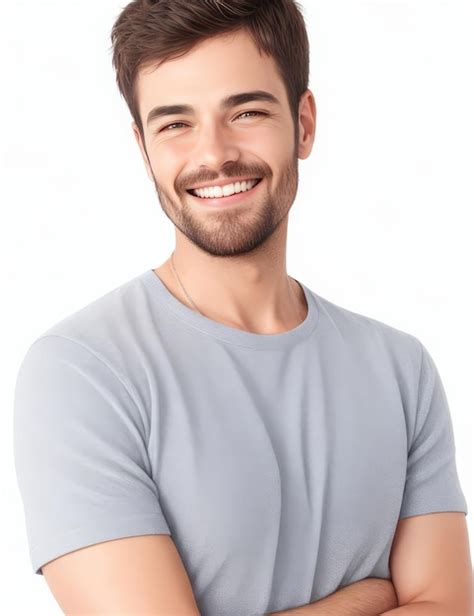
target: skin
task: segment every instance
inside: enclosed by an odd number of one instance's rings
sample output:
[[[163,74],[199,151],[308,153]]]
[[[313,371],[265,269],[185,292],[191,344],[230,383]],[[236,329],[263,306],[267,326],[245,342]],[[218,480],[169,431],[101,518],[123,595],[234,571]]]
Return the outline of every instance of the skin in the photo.
[[[137,100],[144,130],[144,141],[135,122],[132,126],[149,178],[154,184],[162,210],[175,226],[176,239],[174,263],[182,283],[199,310],[208,318],[245,331],[263,334],[280,333],[294,328],[306,318],[307,306],[302,287],[286,273],[286,252],[288,217],[298,188],[298,160],[309,157],[315,137],[316,106],[313,94],[309,89],[301,96],[299,107],[299,138],[295,142],[295,129],[285,88],[272,56],[261,55],[246,30],[241,30],[204,40],[182,57],[165,62],[159,67],[142,67],[137,76]],[[230,180],[241,177],[263,179],[255,194],[230,207],[206,208],[185,190],[200,184],[212,185],[215,180]],[[253,100],[225,111],[219,109],[219,101],[228,95],[258,89],[271,92],[280,101],[277,105]],[[170,264],[170,257],[154,270],[171,293],[181,302],[194,309],[182,291]],[[177,103],[193,105],[194,115],[175,114],[159,118],[148,126],[146,122],[149,111],[156,106]],[[268,115],[244,114],[260,110]]]

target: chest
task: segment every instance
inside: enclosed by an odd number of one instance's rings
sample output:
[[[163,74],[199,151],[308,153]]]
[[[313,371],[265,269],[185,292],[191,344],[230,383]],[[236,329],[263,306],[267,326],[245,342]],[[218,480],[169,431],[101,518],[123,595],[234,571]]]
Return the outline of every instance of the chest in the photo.
[[[242,606],[242,597],[262,597],[262,607],[267,604],[263,589],[278,588],[284,604],[294,604],[318,588],[335,589],[342,576],[369,569],[386,558],[403,494],[406,468],[406,432],[402,400],[395,384],[381,378],[375,369],[334,370],[318,362],[294,362],[288,357],[284,365],[262,366],[240,365],[217,374],[209,370],[178,380],[160,394],[160,413],[151,442],[150,456],[161,505],[201,605],[220,605],[224,593],[228,605]]]

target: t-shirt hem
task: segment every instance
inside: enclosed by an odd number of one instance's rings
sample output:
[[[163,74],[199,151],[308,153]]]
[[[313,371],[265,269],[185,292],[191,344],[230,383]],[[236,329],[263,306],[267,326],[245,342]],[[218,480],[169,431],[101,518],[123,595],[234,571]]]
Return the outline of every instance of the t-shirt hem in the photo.
[[[444,504],[446,505],[429,505],[421,506],[423,505],[408,507],[401,511],[398,519],[403,519],[409,517],[433,513],[448,512],[463,512],[467,516],[468,512],[468,508],[462,504],[452,505]]]
[[[99,543],[125,537],[152,534],[171,534],[169,527],[163,517],[158,512],[153,514],[139,514],[121,519],[113,518],[108,518],[99,523],[96,519],[91,525],[81,527],[73,531],[59,534],[50,539],[46,537],[43,545],[35,544],[30,551],[30,556],[34,574],[43,575],[41,567],[52,560],[73,551]]]

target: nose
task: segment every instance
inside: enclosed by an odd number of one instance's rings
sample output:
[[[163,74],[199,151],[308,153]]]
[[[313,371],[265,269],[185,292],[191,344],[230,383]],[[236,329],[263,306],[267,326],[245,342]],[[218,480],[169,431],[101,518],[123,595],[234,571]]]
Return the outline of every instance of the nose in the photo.
[[[194,150],[193,162],[196,169],[203,166],[218,170],[228,161],[234,161],[238,159],[240,155],[240,151],[238,145],[235,140],[235,134],[233,138],[231,132],[217,122],[211,121],[204,125],[199,130]]]

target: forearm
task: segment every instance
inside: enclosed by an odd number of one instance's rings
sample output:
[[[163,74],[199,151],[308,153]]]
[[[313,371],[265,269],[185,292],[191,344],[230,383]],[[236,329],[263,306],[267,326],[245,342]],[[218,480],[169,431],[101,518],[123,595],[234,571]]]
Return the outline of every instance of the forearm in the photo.
[[[367,578],[347,586],[316,602],[288,610],[270,613],[266,616],[378,616],[383,612],[397,607],[398,603],[396,594],[391,581],[377,578]]]
[[[468,612],[465,610],[456,610],[455,608],[451,608],[429,601],[421,601],[405,605],[382,613],[379,616],[391,615],[390,616],[457,616],[468,616]]]

